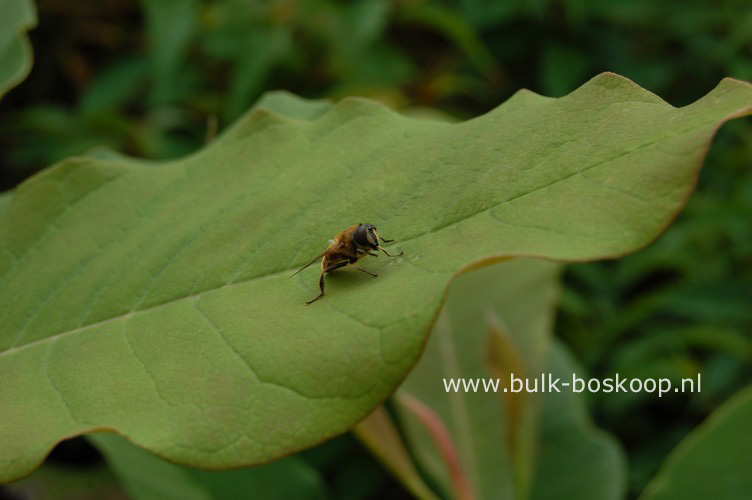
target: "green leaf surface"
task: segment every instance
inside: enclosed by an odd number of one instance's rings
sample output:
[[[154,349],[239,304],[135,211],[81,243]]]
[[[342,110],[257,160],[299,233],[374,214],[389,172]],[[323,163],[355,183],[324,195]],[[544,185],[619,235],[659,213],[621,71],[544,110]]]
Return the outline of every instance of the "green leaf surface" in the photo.
[[[12,195],[12,191],[8,191],[4,192],[0,192],[0,211],[1,213],[10,202]]]
[[[669,456],[654,479],[649,484],[640,498],[644,500],[692,499],[703,499],[708,498],[733,500],[747,498],[752,490],[752,433],[749,426],[752,421],[752,387],[748,387],[727,401],[686,438],[677,447]]]
[[[32,49],[26,31],[36,26],[37,19],[34,5],[31,0],[0,0],[0,52],[0,99],[9,90],[25,79],[31,68],[33,60]]]
[[[332,108],[332,102],[325,100],[315,100],[305,99],[285,91],[272,91],[264,94],[252,108],[252,111],[265,110],[277,113],[291,118],[295,118],[301,120],[316,120]]]
[[[108,428],[176,463],[216,468],[264,462],[312,445],[351,428],[390,394],[418,359],[447,287],[457,272],[513,255],[537,255],[555,259],[580,260],[619,256],[654,240],[684,205],[715,130],[727,119],[750,113],[752,85],[727,79],[703,99],[677,110],[623,77],[603,73],[564,98],[550,99],[523,90],[489,114],[458,124],[409,119],[365,99],[347,98],[316,118],[285,115],[263,108],[254,110],[205,149],[186,158],[158,165],[83,157],[68,159],[21,184],[0,217],[0,392],[0,482],[27,475],[62,437]],[[327,240],[351,224],[375,223],[383,236],[398,240],[387,249],[406,252],[402,259],[377,258],[363,264],[380,277],[344,270],[328,276],[327,297],[307,308],[302,303],[317,294],[318,270],[313,266],[289,281],[290,274],[325,248]]]
[[[101,452],[129,495],[135,500],[227,500],[253,498],[276,498],[323,499],[328,497],[322,480],[317,471],[297,457],[290,457],[263,466],[223,471],[209,471],[178,466],[165,461],[130,443],[123,437],[107,433],[92,434],[89,439]]]

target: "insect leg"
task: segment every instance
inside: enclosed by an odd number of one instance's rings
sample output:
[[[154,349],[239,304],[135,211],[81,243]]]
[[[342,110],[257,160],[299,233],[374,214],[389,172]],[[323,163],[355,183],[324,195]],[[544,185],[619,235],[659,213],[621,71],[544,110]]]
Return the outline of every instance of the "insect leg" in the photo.
[[[323,272],[323,273],[327,273],[339,268],[340,268],[348,264],[350,262],[339,262],[341,263],[334,264],[326,268]]]
[[[306,302],[305,301],[305,305],[309,305],[324,296],[324,272],[322,271],[320,275],[319,285],[320,289],[320,294],[311,300]]]
[[[400,256],[404,254],[404,252],[400,252],[400,253],[396,255],[392,255],[387,252],[383,247],[379,246],[378,249],[385,253],[387,256],[392,257],[396,257]]]
[[[378,254],[377,254],[373,252],[367,252],[367,254],[371,256],[378,257]]]
[[[305,305],[309,305],[324,296],[324,290],[325,286],[324,281],[324,274],[326,273],[342,267],[348,264],[348,262],[339,262],[341,263],[331,265],[322,271],[320,275],[319,285],[320,289],[320,294],[311,300],[306,302],[305,301]]]
[[[364,269],[357,266],[353,266],[357,269],[367,274],[368,274],[373,277],[377,277],[379,275],[370,272]]]
[[[381,239],[381,241],[385,243],[389,243],[395,241],[392,239],[393,240],[388,240],[380,236],[379,235],[379,239]]]

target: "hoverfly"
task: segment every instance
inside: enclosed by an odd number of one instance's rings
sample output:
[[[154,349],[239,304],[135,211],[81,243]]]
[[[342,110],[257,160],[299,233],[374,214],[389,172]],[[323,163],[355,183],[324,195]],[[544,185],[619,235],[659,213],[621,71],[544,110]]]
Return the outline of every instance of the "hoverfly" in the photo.
[[[387,240],[378,235],[376,227],[365,222],[354,226],[349,227],[338,234],[330,243],[327,249],[293,274],[290,279],[317,261],[321,258],[321,271],[319,280],[320,294],[304,304],[309,305],[324,296],[324,274],[345,266],[349,264],[353,265],[360,259],[367,255],[378,256],[375,250],[380,250],[390,257],[402,256],[404,252],[394,255],[389,254],[384,248],[379,245],[379,239],[384,243],[389,243],[395,240]],[[359,267],[353,266],[357,269],[373,277],[377,277],[377,275]]]

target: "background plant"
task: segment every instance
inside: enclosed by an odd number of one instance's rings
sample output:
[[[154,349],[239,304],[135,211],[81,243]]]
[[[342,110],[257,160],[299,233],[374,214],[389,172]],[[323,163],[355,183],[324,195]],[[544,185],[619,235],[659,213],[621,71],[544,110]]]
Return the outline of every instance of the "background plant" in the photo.
[[[31,34],[37,58],[30,78],[1,101],[2,188],[7,190],[29,174],[71,154],[104,144],[137,157],[173,158],[197,149],[205,142],[208,116],[216,116],[222,130],[266,89],[282,87],[308,97],[359,94],[379,98],[400,109],[432,107],[461,119],[485,111],[524,86],[548,95],[563,95],[600,70],[611,70],[625,75],[677,105],[687,104],[709,91],[723,75],[751,80],[751,15],[741,2],[687,3],[678,11],[673,2],[503,2],[490,9],[487,2],[276,2],[251,7],[239,2],[125,2],[71,3],[39,2],[40,27]],[[594,397],[588,402],[596,422],[619,437],[628,450],[632,491],[638,493],[676,443],[723,401],[751,380],[750,297],[752,234],[748,221],[752,211],[750,123],[741,121],[724,129],[710,154],[697,191],[683,215],[655,245],[621,261],[568,266],[564,279],[566,286],[555,332],[567,341],[593,377],[614,372],[677,378],[701,369],[709,381],[704,393],[657,401],[651,397]],[[349,441],[343,441],[345,452],[331,463],[368,463],[364,476],[383,474]],[[323,467],[337,484],[340,469]]]

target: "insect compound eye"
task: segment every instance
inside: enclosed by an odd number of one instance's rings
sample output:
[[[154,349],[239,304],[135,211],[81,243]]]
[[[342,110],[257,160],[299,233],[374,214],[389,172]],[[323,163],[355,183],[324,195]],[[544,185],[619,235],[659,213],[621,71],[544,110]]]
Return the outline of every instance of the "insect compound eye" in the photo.
[[[369,241],[369,232],[366,224],[360,224],[356,229],[353,237],[357,245],[362,247],[366,247],[370,246]]]
[[[367,233],[368,241],[371,247],[376,248],[378,245],[378,240],[375,228],[371,227]]]

